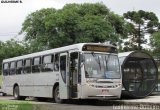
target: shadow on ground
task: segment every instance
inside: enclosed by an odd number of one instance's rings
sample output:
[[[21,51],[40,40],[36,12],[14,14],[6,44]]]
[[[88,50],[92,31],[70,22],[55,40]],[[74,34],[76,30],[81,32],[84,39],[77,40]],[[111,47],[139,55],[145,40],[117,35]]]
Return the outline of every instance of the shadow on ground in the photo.
[[[106,106],[119,105],[124,103],[119,101],[113,100],[102,100],[88,99],[83,99],[85,100],[80,99],[76,100],[78,99],[72,100],[74,99],[70,100],[64,100],[62,104],[67,104],[78,105],[82,105],[97,106]],[[42,98],[38,99],[40,98],[36,99],[38,98],[33,98],[32,101],[41,102],[48,103],[52,104],[50,103],[56,103],[51,99]]]

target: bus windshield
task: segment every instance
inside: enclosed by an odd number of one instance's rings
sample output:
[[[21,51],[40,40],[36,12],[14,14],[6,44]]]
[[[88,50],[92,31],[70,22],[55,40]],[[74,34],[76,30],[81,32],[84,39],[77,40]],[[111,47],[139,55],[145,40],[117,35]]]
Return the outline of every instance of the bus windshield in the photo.
[[[120,73],[120,69],[119,65],[118,56],[116,55],[111,54],[107,54],[91,53],[86,53],[84,54],[85,62],[85,74],[86,78],[93,78],[108,79],[117,79],[121,77]]]

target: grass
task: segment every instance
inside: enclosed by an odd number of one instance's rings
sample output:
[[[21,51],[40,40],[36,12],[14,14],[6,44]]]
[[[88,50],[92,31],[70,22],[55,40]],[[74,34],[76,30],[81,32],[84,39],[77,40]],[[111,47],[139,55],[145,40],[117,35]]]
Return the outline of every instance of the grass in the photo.
[[[32,103],[29,101],[24,101],[10,100],[1,100],[0,98],[0,110],[32,110],[33,108]]]
[[[0,104],[31,104],[31,101],[27,101],[23,100],[25,101],[13,100],[1,100],[1,97],[0,99]]]

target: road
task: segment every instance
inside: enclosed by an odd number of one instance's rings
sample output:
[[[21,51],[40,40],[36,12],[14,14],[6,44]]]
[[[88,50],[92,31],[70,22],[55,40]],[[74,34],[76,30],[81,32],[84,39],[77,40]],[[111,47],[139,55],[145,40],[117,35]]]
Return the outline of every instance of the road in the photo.
[[[66,102],[62,104],[58,104],[53,102],[49,100],[45,101],[38,101],[32,98],[30,100],[29,98],[29,103],[30,101],[33,105],[34,110],[113,110],[115,105],[107,102],[108,101],[104,101],[88,100],[78,100],[66,101]],[[11,96],[0,96],[0,101],[9,100],[13,100],[15,99]]]

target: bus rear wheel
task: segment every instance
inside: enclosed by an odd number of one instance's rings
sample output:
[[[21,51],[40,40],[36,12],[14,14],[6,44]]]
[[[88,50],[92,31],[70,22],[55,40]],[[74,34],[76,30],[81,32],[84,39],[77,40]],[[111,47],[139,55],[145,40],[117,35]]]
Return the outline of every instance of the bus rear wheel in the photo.
[[[57,86],[54,90],[54,95],[53,93],[54,97],[54,101],[57,103],[63,103],[63,101],[64,100],[60,99],[59,86]]]
[[[19,91],[19,86],[15,86],[17,87],[14,87],[13,96],[14,94],[14,99],[19,100],[23,100],[27,97],[23,96],[20,96]]]

